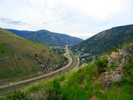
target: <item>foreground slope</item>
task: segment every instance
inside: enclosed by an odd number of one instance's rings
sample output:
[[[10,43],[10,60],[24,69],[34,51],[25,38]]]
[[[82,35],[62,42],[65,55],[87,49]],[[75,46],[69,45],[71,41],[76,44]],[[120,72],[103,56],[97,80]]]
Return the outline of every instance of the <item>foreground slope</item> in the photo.
[[[67,63],[63,60],[65,59],[64,56],[59,55],[54,52],[50,49],[49,49],[45,46],[32,42],[29,41],[9,32],[5,30],[0,28],[0,81],[1,85],[3,83],[17,79],[23,79],[32,77],[38,75],[42,74],[47,73],[58,68],[62,66]]]
[[[36,99],[37,100],[132,100],[133,98],[133,85],[132,87],[133,81],[133,72],[132,74],[133,66],[133,43],[129,43],[131,44],[126,45],[120,50],[121,52],[118,52],[122,55],[116,55],[120,57],[121,58],[117,61],[122,61],[119,65],[114,67],[112,66],[108,66],[109,61],[108,57],[112,56],[111,55],[107,55],[99,57],[94,62],[89,65],[83,67],[72,72],[61,76],[47,82],[42,82],[32,85],[27,88],[10,94],[0,98],[3,100],[7,100],[10,99],[14,100],[17,99],[32,100]],[[112,75],[111,79],[108,77],[110,75],[106,72],[114,70],[118,68],[123,64],[123,59],[124,59],[124,63],[123,70],[120,70],[122,71],[115,73],[118,74],[123,73],[120,75],[122,75],[119,81],[116,80],[116,75]],[[105,77],[109,79],[104,82],[101,79]],[[113,81],[112,79],[113,77],[114,79]]]
[[[32,41],[40,43],[44,45],[51,46],[61,46],[70,45],[74,45],[79,43],[83,40],[75,37],[72,37],[68,35],[56,33],[45,30],[33,31],[22,31],[10,29],[6,29],[9,31],[15,34],[25,38]]]
[[[110,50],[113,49],[119,46],[120,46],[127,41],[131,40],[132,38],[133,40],[133,25],[129,25],[125,26],[115,27],[101,32],[86,40],[80,43],[73,47],[73,48],[75,51],[79,50],[77,51],[82,51],[87,53],[96,54],[100,54],[108,51],[112,51]]]

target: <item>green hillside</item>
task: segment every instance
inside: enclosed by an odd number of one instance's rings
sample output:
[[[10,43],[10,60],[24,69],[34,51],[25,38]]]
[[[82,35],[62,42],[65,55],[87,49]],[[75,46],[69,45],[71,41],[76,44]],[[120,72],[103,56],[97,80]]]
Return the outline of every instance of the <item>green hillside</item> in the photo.
[[[100,54],[111,51],[112,50],[117,48],[115,47],[118,47],[122,45],[124,43],[133,39],[133,25],[129,25],[125,26],[115,27],[101,32],[82,42],[73,47],[73,50],[77,51],[81,51],[85,53],[90,53],[94,55],[96,54]]]
[[[15,100],[15,99],[34,100],[34,99],[41,100],[132,100],[133,98],[133,72],[132,74],[133,66],[133,42],[129,44],[124,46],[123,47],[119,52],[112,52],[113,55],[118,53],[117,58],[116,56],[112,57],[110,56],[112,55],[106,55],[98,57],[94,62],[88,65],[78,69],[70,73],[65,74],[51,80],[47,82],[40,82],[36,84],[29,86],[29,87],[19,91],[14,92],[1,98],[2,100],[6,100],[10,99]],[[114,59],[115,59],[118,58],[117,60],[113,60],[119,65],[113,65],[109,66],[108,63]],[[124,65],[121,65],[122,64],[124,60]],[[113,76],[110,78],[111,74]],[[121,78],[118,77],[119,74]],[[122,70],[120,70],[121,66]]]
[[[47,73],[60,67],[67,63],[65,61],[65,57],[58,54],[49,49],[45,46],[32,42],[29,41],[9,32],[5,30],[0,28],[0,84],[1,84],[12,81],[25,79],[28,78],[42,74]]]

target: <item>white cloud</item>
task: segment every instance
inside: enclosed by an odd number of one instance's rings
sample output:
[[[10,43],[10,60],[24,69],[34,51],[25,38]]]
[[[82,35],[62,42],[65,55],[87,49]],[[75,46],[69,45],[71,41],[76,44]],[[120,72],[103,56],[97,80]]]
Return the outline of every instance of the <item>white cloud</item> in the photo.
[[[123,0],[61,0],[62,3],[67,5],[71,7],[72,8],[74,8],[81,12],[93,17],[98,18],[105,18],[114,13],[116,13],[122,10],[123,8],[123,4],[122,6]]]
[[[0,26],[3,27],[9,28],[24,29],[35,30],[44,29],[48,29],[48,30],[57,32],[62,33],[66,33],[73,36],[91,36],[96,33],[98,32],[114,26],[122,25],[127,24],[132,24],[133,22],[133,15],[132,11],[133,7],[133,1],[131,0],[1,0],[0,5],[0,18],[6,18],[21,22],[25,22],[29,25],[11,25],[10,23],[6,23],[6,24],[1,21],[0,22]],[[46,24],[43,23],[48,23]]]

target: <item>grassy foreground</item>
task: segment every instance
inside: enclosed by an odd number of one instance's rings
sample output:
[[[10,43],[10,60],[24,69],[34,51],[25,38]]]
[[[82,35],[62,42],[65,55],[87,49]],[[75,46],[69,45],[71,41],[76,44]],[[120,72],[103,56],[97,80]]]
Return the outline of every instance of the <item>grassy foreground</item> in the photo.
[[[106,67],[107,65],[107,61],[106,57],[100,57],[102,58],[98,58],[95,62],[91,64],[78,69],[70,73],[70,72],[53,79],[46,82],[40,82],[36,84],[29,86],[29,87],[19,91],[12,93],[0,98],[0,99],[5,100],[132,100],[133,98],[133,74],[132,69],[133,71],[133,62],[132,58],[128,58],[125,65],[125,70],[123,71],[123,75],[122,79],[120,83],[112,83],[110,88],[108,91],[104,92],[103,89],[103,85],[99,80],[99,78]],[[100,65],[105,66],[103,67],[97,67]]]

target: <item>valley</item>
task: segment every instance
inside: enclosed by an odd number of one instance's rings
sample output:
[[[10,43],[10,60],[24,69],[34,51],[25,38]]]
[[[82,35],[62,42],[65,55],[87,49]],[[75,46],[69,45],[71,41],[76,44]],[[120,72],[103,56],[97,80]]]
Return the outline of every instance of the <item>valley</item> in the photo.
[[[42,75],[40,76],[25,80],[19,82],[11,83],[7,85],[3,86],[0,86],[0,92],[1,90],[0,94],[4,94],[8,93],[13,92],[14,89],[15,91],[16,90],[18,89],[14,87],[18,87],[19,85],[31,83],[33,82],[34,83],[39,80],[44,80],[45,81],[50,79],[54,77],[56,77],[65,73],[72,70],[72,69],[77,68],[78,68],[79,64],[79,59],[72,54],[72,53],[68,48],[68,46],[66,46],[66,53],[64,54],[67,59],[69,59],[69,63],[65,66],[61,68],[60,69],[47,74]],[[13,87],[13,89],[12,91],[12,88],[10,87]]]
[[[51,72],[62,67],[63,66],[65,66],[68,61],[64,56],[63,54],[59,54],[55,52],[53,52],[53,50],[43,45],[30,41],[27,40],[9,32],[3,29],[0,29],[0,70],[0,85],[8,84],[8,83],[12,82],[19,81],[34,77]]]
[[[133,100],[133,0],[0,0],[0,100]]]
[[[53,65],[51,69],[52,69],[55,64],[53,64],[53,59],[53,54],[58,55],[59,58],[55,58],[57,59],[63,60],[57,63],[59,65],[56,69],[46,72],[41,75],[15,82],[6,85],[0,86],[0,95],[1,93],[0,99],[5,100],[11,99],[16,100],[14,99],[31,100],[132,100],[133,98],[133,85],[132,87],[133,81],[133,53],[133,25],[127,25],[125,26],[115,27],[101,32],[76,45],[72,46],[66,46],[65,49],[61,46],[54,46],[44,47],[51,51],[49,51],[49,57],[47,65],[52,63]],[[43,64],[40,58],[43,57],[38,53],[37,52],[34,58],[38,61],[36,62],[41,61],[41,63],[38,63],[41,69],[45,69],[46,67],[44,63]],[[2,56],[1,60],[11,59],[11,56]],[[2,54],[5,53],[5,49],[1,46],[2,49],[0,49]],[[44,48],[42,45],[34,43],[35,44]],[[65,64],[63,66],[62,62]]]

